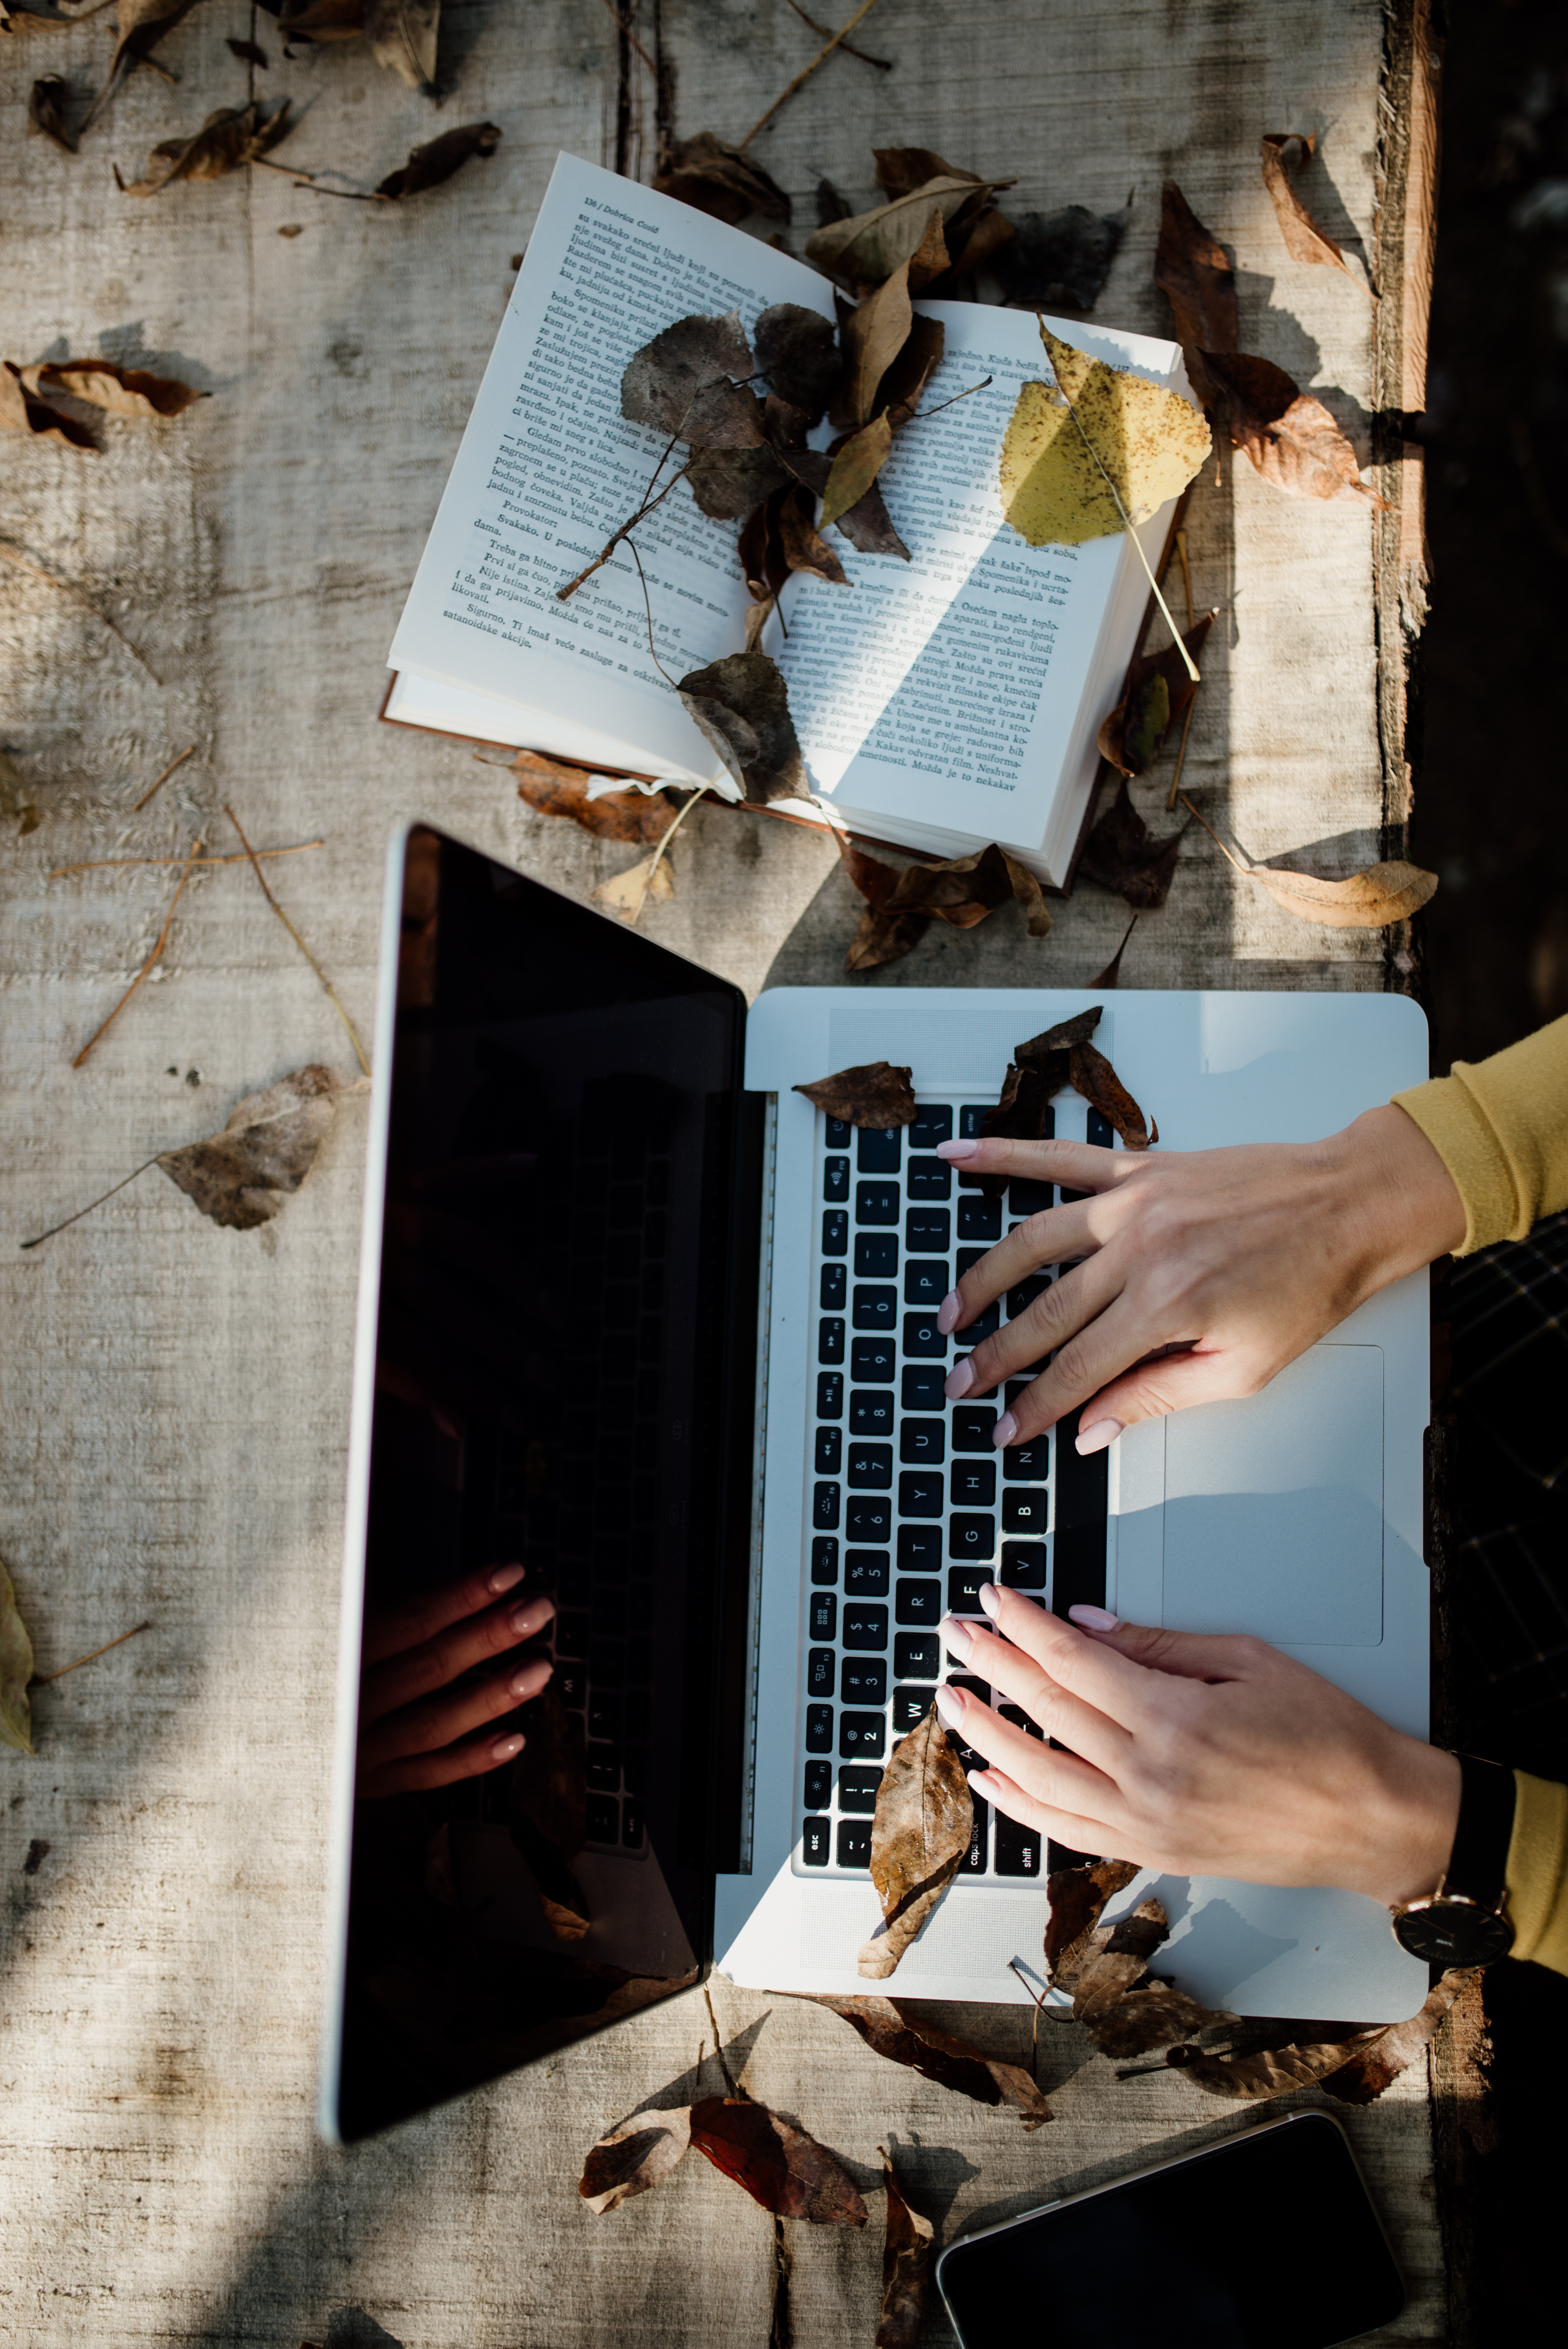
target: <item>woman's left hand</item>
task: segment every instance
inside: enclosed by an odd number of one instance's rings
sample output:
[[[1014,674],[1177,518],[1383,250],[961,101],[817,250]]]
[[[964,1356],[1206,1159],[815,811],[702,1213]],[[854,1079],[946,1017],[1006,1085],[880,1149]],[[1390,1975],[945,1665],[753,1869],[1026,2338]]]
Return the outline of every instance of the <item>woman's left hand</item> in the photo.
[[[513,1651],[537,1637],[555,1614],[552,1599],[506,1598],[524,1578],[524,1568],[514,1564],[482,1570],[456,1584],[367,1619],[360,1692],[356,1795],[360,1799],[443,1786],[500,1767],[521,1752],[525,1739],[519,1733],[494,1734],[487,1725],[540,1693],[553,1670],[548,1656],[519,1657]],[[492,1655],[507,1657],[498,1671],[472,1682],[466,1676]]]

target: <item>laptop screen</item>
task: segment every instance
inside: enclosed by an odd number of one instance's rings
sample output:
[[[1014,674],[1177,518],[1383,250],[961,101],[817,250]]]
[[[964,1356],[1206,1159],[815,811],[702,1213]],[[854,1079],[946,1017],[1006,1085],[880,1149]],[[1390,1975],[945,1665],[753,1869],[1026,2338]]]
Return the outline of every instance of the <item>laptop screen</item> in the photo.
[[[687,1985],[710,1958],[712,1874],[737,1862],[759,1182],[757,1109],[739,1092],[745,1004],[734,989],[639,936],[423,827],[407,841],[395,1034],[377,1080],[391,1086],[364,1576],[365,1640],[336,2128],[352,2138],[555,2050]],[[554,1665],[542,1694],[481,1722],[485,1755],[511,1732],[527,1741],[516,1759],[439,1784],[382,1791],[389,1779],[442,1775],[459,1739],[425,1750],[464,1704],[541,1654]],[[442,1671],[482,1624],[546,1594],[557,1611],[541,1637],[464,1665],[455,1681],[387,1711],[387,1693]],[[509,1564],[525,1576],[425,1642],[412,1636]]]

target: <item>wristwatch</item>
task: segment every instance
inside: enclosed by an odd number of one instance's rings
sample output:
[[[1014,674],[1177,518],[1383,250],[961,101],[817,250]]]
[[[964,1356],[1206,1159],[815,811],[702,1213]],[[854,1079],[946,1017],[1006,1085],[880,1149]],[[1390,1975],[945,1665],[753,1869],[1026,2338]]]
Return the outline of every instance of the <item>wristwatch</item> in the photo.
[[[1515,1935],[1504,1913],[1506,1865],[1512,1827],[1516,1789],[1512,1770],[1461,1753],[1462,1788],[1459,1816],[1448,1867],[1431,1895],[1395,1906],[1390,1913],[1394,1938],[1413,1956],[1441,1969],[1486,1965],[1509,1952]]]

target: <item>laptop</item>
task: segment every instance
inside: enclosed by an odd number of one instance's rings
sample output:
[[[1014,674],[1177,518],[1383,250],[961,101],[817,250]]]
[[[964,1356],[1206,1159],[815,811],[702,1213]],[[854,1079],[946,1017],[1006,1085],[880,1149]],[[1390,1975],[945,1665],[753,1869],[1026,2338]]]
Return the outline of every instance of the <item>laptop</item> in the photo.
[[[1324,1136],[1427,1071],[1425,1019],[1406,998],[1370,994],[785,987],[756,1001],[646,937],[423,824],[396,836],[388,863],[356,1361],[336,1736],[320,2126],[347,2142],[604,2029],[717,1971],[738,1983],[790,1993],[862,1992],[854,1956],[881,1915],[867,1863],[881,1767],[949,1671],[937,1626],[995,1577],[1057,1609],[1088,1600],[1145,1623],[1260,1633],[1414,1734],[1427,1734],[1429,1583],[1420,1548],[1429,1340],[1424,1272],[1375,1298],[1253,1400],[1208,1406],[1128,1431],[1105,1455],[1078,1457],[1072,1422],[999,1455],[989,1438],[1000,1395],[948,1403],[943,1381],[977,1330],[944,1338],[934,1314],[955,1275],[1051,1192],[1022,1181],[995,1201],[935,1154],[938,1142],[976,1130],[1016,1043],[1101,999],[1098,1040],[1171,1149]],[[531,1741],[519,1761],[443,1790],[354,1801],[360,1658],[367,1618],[490,1565],[515,1561],[555,1600],[550,1689],[507,1720]],[[1427,1985],[1376,1903],[1352,1894],[1141,1876],[1111,1914],[1154,1892],[1173,1921],[1161,1968],[1212,2006],[1372,2023],[1413,2013]],[[886,1988],[901,1997],[1016,2002],[1042,1993],[1047,1873],[1067,1857],[982,1804],[960,1874]],[[919,1113],[905,1130],[855,1130],[823,1116],[794,1087],[877,1059],[910,1066]],[[1078,1095],[1053,1102],[1057,1135],[1113,1141]],[[1011,1318],[1038,1292],[1042,1273],[992,1309]]]

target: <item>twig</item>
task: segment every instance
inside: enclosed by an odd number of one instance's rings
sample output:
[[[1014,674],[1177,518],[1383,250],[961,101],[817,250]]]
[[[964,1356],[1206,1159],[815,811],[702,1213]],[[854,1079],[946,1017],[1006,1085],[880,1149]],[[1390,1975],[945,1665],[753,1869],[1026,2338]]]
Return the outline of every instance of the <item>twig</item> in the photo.
[[[1015,1958],[1008,1961],[1010,1970],[1014,1971],[1034,2002],[1037,2011],[1044,2011],[1044,2001],[1035,1990],[1018,1960]]]
[[[555,592],[557,600],[564,602],[583,584],[609,561],[617,545],[628,538],[631,532],[656,508],[689,471],[689,464],[681,466],[656,497],[652,495],[653,486],[678,440],[678,435],[672,437],[655,467],[638,511],[618,528],[596,558],[573,578]]]
[[[841,45],[846,53],[884,72],[892,71],[895,61],[876,58],[845,40],[841,40]],[[828,36],[830,28],[820,23],[799,5],[799,0],[789,0],[789,4],[797,15],[814,31],[823,37]]]
[[[130,812],[140,812],[150,802],[161,786],[177,769],[196,752],[198,745],[192,745],[170,761],[139,801],[135,802]]]
[[[186,861],[181,858],[148,856],[89,861],[50,869],[46,877],[63,877],[87,870],[181,864]],[[306,843],[263,849],[253,852],[257,857],[270,858],[313,850],[325,844],[324,838]],[[193,870],[248,861],[245,853],[202,855],[193,860]]]
[[[726,2055],[708,1983],[706,1979],[703,1985],[705,2000],[715,2036],[717,2058],[731,2095],[740,2093]]]
[[[0,556],[20,570],[49,585],[77,603],[111,633],[143,669],[155,685],[161,687],[161,680],[139,650],[123,633],[79,588],[25,558],[7,541],[0,540]]]
[[[150,55],[142,55],[132,60],[131,71],[139,65],[147,67],[161,78],[169,86],[178,86],[181,78]]]
[[[153,1627],[149,1618],[129,1630],[57,1671],[45,1674],[34,1674],[30,1685],[36,1686],[51,1682],[104,1654],[141,1632]]]
[[[1183,576],[1189,630],[1194,624],[1195,616],[1185,528],[1180,528],[1174,534],[1174,549],[1181,562]],[[1162,573],[1169,565],[1162,566]]]
[[[1195,692],[1190,700],[1185,713],[1178,756],[1167,803],[1167,812],[1173,812],[1176,804],[1186,750],[1189,731],[1191,722],[1197,697]]]
[[[73,1068],[80,1068],[95,1046],[138,988],[150,969],[158,962],[169,936],[177,905],[203,843],[198,837],[186,858],[160,933],[151,951],[122,996],[72,1061]]]
[[[346,1028],[363,1072],[368,1079],[371,1070],[353,1022],[324,971],[300,934],[275,899],[262,871],[260,863],[232,807],[226,803],[225,811],[238,833],[263,892],[271,906],[291,936],[315,973]]]
[[[908,417],[906,423],[924,419],[990,386],[994,378],[988,376],[980,382],[950,398],[931,409],[918,409]]]
[[[23,1251],[33,1248],[107,1202],[156,1162],[157,1153],[130,1174],[87,1206],[44,1232],[19,1244]]]
[[[861,4],[851,17],[795,78],[766,111],[738,144],[743,150],[774,116],[870,12],[877,0],[861,0]]]
[[[646,622],[651,657],[660,673],[672,687],[678,691],[676,682],[664,667],[659,658],[654,638],[651,603],[638,550],[628,541],[628,549],[636,566],[645,601]]]
[[[604,4],[616,25],[650,72],[657,76],[657,67],[634,33],[630,23],[623,16],[614,4],[614,0],[604,0]]]
[[[1244,864],[1226,845],[1188,796],[1183,793],[1181,801],[1220,848],[1222,854],[1239,872],[1250,876],[1253,869],[1250,865]]]

